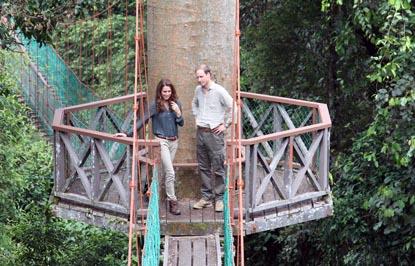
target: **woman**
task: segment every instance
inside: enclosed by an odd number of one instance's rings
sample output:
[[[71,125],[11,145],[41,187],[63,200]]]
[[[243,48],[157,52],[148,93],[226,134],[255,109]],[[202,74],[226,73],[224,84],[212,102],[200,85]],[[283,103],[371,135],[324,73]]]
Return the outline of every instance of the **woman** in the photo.
[[[175,172],[173,166],[173,162],[178,146],[178,126],[183,126],[184,122],[181,110],[182,110],[180,100],[179,102],[175,88],[170,79],[161,79],[156,88],[156,96],[155,101],[150,104],[149,111],[150,115],[145,115],[146,122],[151,116],[152,120],[152,128],[155,138],[160,141],[161,149],[161,161],[165,182],[166,194],[169,205],[169,212],[175,215],[180,215],[180,211],[175,193]],[[138,122],[136,127],[141,129],[142,123]],[[119,133],[115,136],[125,136],[125,133]],[[132,137],[132,130],[127,135]]]

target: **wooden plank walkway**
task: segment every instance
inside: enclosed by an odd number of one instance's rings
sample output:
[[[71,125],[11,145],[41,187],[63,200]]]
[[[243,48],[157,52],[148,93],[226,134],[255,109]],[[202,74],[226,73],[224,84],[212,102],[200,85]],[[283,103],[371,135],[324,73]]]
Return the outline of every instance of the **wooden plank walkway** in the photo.
[[[182,236],[178,237],[166,235],[165,238],[164,261],[162,265],[167,266],[217,266],[221,265],[221,253],[219,235],[215,234],[216,235],[194,236]]]

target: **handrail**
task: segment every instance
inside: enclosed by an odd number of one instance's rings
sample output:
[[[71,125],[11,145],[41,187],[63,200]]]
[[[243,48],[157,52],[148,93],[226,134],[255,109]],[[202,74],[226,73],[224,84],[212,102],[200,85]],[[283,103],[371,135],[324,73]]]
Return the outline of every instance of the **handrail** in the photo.
[[[331,127],[331,121],[328,110],[327,105],[322,103],[315,102],[295,99],[277,96],[274,96],[254,93],[246,92],[241,92],[241,96],[247,98],[262,100],[276,103],[280,103],[301,106],[313,108],[317,108],[321,117],[322,123],[329,124],[330,124]]]
[[[62,108],[56,109],[54,115],[52,127],[53,129],[58,131],[78,134],[87,136],[99,139],[112,141],[121,143],[129,145],[133,145],[133,137],[116,137],[111,134],[103,132],[66,125],[63,124],[63,120],[66,113],[83,110],[96,108],[109,105],[114,104],[125,102],[134,98],[134,94],[130,94],[124,96],[103,100],[83,104]],[[137,142],[138,145],[159,146],[161,141],[155,139],[153,140],[143,140],[139,139]],[[137,93],[137,98],[146,97],[146,93],[144,92],[142,93]]]
[[[128,95],[122,96],[103,100],[77,105],[72,106],[63,108],[64,112],[71,112],[94,108],[99,107],[115,104],[128,101],[129,100],[134,98],[134,94],[130,94]],[[137,93],[137,97],[139,98],[143,97],[143,98],[147,97],[145,92],[142,93]]]
[[[278,104],[287,104],[306,107],[317,109],[320,117],[321,122],[311,125],[282,131],[264,135],[241,140],[241,145],[249,145],[258,144],[262,142],[279,139],[287,137],[301,135],[301,134],[314,132],[322,129],[329,128],[333,125],[332,124],[328,110],[327,105],[322,103],[300,100],[290,98],[275,96],[266,95],[254,93],[246,92],[241,92],[241,96],[245,98],[255,99],[260,100],[271,102]],[[235,140],[227,140],[228,145],[234,144]]]

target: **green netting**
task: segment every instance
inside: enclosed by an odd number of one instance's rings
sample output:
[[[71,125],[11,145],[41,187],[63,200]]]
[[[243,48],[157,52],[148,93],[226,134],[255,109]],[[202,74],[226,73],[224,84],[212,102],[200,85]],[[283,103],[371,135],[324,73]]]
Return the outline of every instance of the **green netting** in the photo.
[[[43,127],[49,135],[53,135],[52,123],[55,110],[58,108],[86,103],[94,101],[100,100],[93,92],[78,79],[71,69],[66,66],[64,61],[57,55],[53,48],[47,45],[41,45],[35,41],[26,38],[20,34],[19,37],[25,49],[26,53],[17,53],[9,58],[8,63],[14,69],[13,73],[16,79],[20,84],[25,101],[37,115],[41,122]],[[74,126],[82,128],[88,128],[91,120],[97,110],[87,110],[71,115]],[[120,129],[122,124],[122,115],[125,110],[118,110],[119,115],[113,117],[113,121]],[[117,146],[118,148],[113,159],[118,159],[123,154],[124,150],[121,146]],[[101,126],[105,129],[113,127],[110,120],[106,119],[105,124]],[[74,137],[72,143],[76,149],[82,145]],[[109,150],[113,149],[113,142],[105,142],[105,147]]]
[[[34,65],[30,63],[30,58],[24,53],[13,53],[6,57],[6,65],[10,73],[15,79],[20,86],[22,95],[26,103],[38,116],[43,127],[49,135],[53,135],[52,124],[55,109],[62,107],[63,105],[61,101],[52,91],[43,80],[43,79],[36,70]]]
[[[76,76],[71,69],[67,67],[65,63],[54,50],[48,45],[41,45],[35,41],[28,39],[23,36],[19,36],[20,39],[33,63],[35,63],[39,70],[46,77],[48,85],[52,86],[64,105],[68,106],[80,104],[99,100],[99,98],[93,94],[91,90],[82,83]]]
[[[153,170],[153,176],[151,184],[151,194],[148,209],[146,222],[147,232],[145,238],[144,246],[144,250],[142,258],[142,265],[148,266],[159,265],[160,251],[160,231],[159,208],[158,185],[158,176],[157,165]]]
[[[226,266],[232,266],[233,264],[233,259],[232,246],[233,240],[231,223],[230,219],[229,200],[229,167],[227,173],[227,174],[225,182],[226,182],[226,187],[224,195],[224,207],[225,205],[224,212],[224,263],[222,263]]]

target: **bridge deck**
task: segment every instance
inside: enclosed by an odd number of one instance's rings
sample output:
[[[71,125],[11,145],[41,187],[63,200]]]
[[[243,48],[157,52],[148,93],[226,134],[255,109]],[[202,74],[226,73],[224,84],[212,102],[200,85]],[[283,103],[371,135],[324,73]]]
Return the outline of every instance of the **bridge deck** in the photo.
[[[215,234],[216,235],[194,236],[183,236],[179,237],[171,236],[166,236],[165,238],[164,261],[163,266],[201,266],[208,265],[210,266],[221,265],[221,253],[219,235]]]

